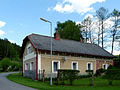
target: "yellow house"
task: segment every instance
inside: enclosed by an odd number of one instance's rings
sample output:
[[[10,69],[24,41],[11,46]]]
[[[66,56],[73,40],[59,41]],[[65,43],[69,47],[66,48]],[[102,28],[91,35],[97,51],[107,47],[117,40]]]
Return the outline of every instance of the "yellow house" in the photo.
[[[55,33],[53,38],[52,39],[53,43],[52,44],[53,46],[52,69],[53,76],[55,76],[57,72],[57,69],[72,69],[79,70],[80,72],[80,74],[86,74],[85,70],[93,70],[94,72],[95,73],[97,69],[103,68],[106,69],[111,64],[113,64],[113,60],[112,60],[114,56],[108,52],[97,45],[95,44],[88,43],[84,43],[76,41],[70,40],[60,39],[60,35],[57,33]],[[27,36],[26,36],[24,40],[23,41],[20,58],[22,59],[23,63],[23,76],[26,76],[37,80],[39,78],[39,74],[42,74],[42,70],[45,70],[45,77],[49,77],[50,75],[50,66],[51,68],[50,60],[51,62],[50,55],[50,37],[36,34],[32,34]]]

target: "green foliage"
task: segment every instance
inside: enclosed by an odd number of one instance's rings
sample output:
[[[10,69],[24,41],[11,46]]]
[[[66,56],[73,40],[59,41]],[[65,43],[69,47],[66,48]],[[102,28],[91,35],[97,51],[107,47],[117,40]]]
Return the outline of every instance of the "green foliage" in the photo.
[[[87,70],[85,71],[89,74],[87,75],[92,75],[93,74],[93,70]]]
[[[100,75],[106,71],[102,68],[97,70],[96,71],[95,76],[102,76]]]
[[[80,41],[80,38],[83,39],[80,29],[82,26],[78,25],[80,26],[76,25],[76,23],[70,20],[67,20],[69,21],[65,21],[64,23],[58,22],[57,25],[56,31],[57,29],[60,34],[60,37],[64,39],[75,40],[76,41]]]
[[[113,60],[120,60],[120,55],[116,55]]]
[[[107,80],[100,77],[95,78],[95,86],[88,86],[89,82],[89,79],[88,78],[77,80],[76,80],[72,83],[74,84],[73,86],[69,86],[68,83],[70,82],[66,82],[66,85],[53,85],[51,86],[49,81],[48,81],[44,83],[40,81],[35,81],[31,79],[22,77],[22,74],[9,74],[7,77],[8,79],[15,82],[23,85],[26,86],[38,89],[39,90],[119,90],[120,88],[120,80],[115,80],[113,83],[114,86],[107,85],[108,80],[107,82]]]
[[[90,75],[80,75],[79,74],[78,79],[86,78],[90,78],[92,76]]]
[[[0,60],[6,57],[11,59],[14,58],[16,59],[14,60],[18,60],[18,58],[20,50],[20,46],[19,46],[8,41],[8,39],[3,39],[5,40],[1,39],[0,40]]]
[[[17,61],[13,61],[8,58],[3,58],[0,62],[0,68],[1,70],[0,71],[6,72],[7,71],[18,71],[19,69],[19,65],[21,69],[22,67],[22,63]]]
[[[2,71],[7,71],[8,68],[11,63],[10,59],[8,58],[4,58],[1,62],[0,60],[0,65],[2,69]]]
[[[78,76],[79,70],[75,70],[63,69],[59,69],[58,72],[58,79],[63,82],[62,83],[63,85],[65,80],[69,80],[70,81],[70,85],[72,85],[73,81],[78,78]]]
[[[109,81],[109,85],[112,85],[113,80],[120,80],[120,69],[117,68],[112,66],[113,65],[110,65],[105,73],[106,74],[102,77],[108,80]]]
[[[105,78],[109,80],[120,80],[120,69],[108,69],[105,74],[104,78]]]

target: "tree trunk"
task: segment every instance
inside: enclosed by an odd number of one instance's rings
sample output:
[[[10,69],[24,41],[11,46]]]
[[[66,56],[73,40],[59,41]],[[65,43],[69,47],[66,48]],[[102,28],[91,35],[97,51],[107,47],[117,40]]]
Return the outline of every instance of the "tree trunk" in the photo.
[[[114,40],[115,34],[113,34],[112,46],[111,54],[113,54],[114,42]]]
[[[98,37],[98,47],[100,43],[100,20],[99,22],[99,26]]]
[[[98,32],[98,45],[99,47],[100,39],[99,38],[100,34]]]
[[[109,83],[109,85],[112,85],[112,80],[110,80]]]
[[[103,19],[102,21],[102,49],[104,47],[103,44],[103,26],[104,28],[103,23]]]

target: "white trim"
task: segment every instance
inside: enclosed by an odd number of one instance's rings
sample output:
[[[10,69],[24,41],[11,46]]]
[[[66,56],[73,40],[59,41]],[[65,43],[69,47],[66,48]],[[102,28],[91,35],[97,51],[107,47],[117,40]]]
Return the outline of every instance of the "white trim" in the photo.
[[[56,72],[58,71],[54,72],[54,65],[53,67],[54,63],[54,62],[58,62],[58,69],[60,69],[60,61],[52,61],[52,73],[58,73]]]
[[[38,53],[38,74],[40,69],[41,72],[41,53]]]
[[[27,48],[32,46],[30,42],[27,46]]]
[[[88,64],[90,64],[90,70],[93,70],[93,63],[91,62],[87,62],[87,71],[88,69]]]
[[[33,52],[29,54],[25,56],[24,55],[23,62],[32,58],[36,57],[36,54]]]
[[[73,61],[71,64],[72,71],[73,69],[73,63],[76,63],[77,67],[76,65],[76,70],[78,70],[78,62]]]
[[[105,65],[105,69],[109,68],[108,67],[108,64],[102,64],[102,68],[104,69],[104,65]]]
[[[28,70],[28,63],[25,63],[25,70]]]
[[[30,70],[34,70],[34,62],[32,62],[34,61],[30,62]],[[33,63],[33,67],[32,64],[31,63]]]

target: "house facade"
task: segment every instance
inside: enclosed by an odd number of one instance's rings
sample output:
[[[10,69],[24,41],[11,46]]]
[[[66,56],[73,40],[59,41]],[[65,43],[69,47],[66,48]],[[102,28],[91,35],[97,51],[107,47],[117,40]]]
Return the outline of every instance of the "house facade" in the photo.
[[[112,60],[114,56],[110,54],[110,53],[98,46],[94,44],[77,42],[77,41],[68,40],[60,39],[60,37],[58,33],[55,33],[54,37],[52,39],[53,43],[52,62],[52,71],[53,77],[55,77],[57,73],[57,69],[68,69],[79,70],[80,72],[80,74],[86,74],[86,70],[93,70],[94,72],[95,73],[97,69],[103,68],[107,70],[108,66],[113,64],[113,60]],[[39,35],[35,34],[30,34],[32,35],[27,36],[23,41],[20,58],[22,59],[23,63],[23,76],[29,77],[34,79],[38,80],[42,74],[43,70],[45,70],[45,77],[49,77],[50,75],[51,66],[50,47],[50,37],[46,36]]]

